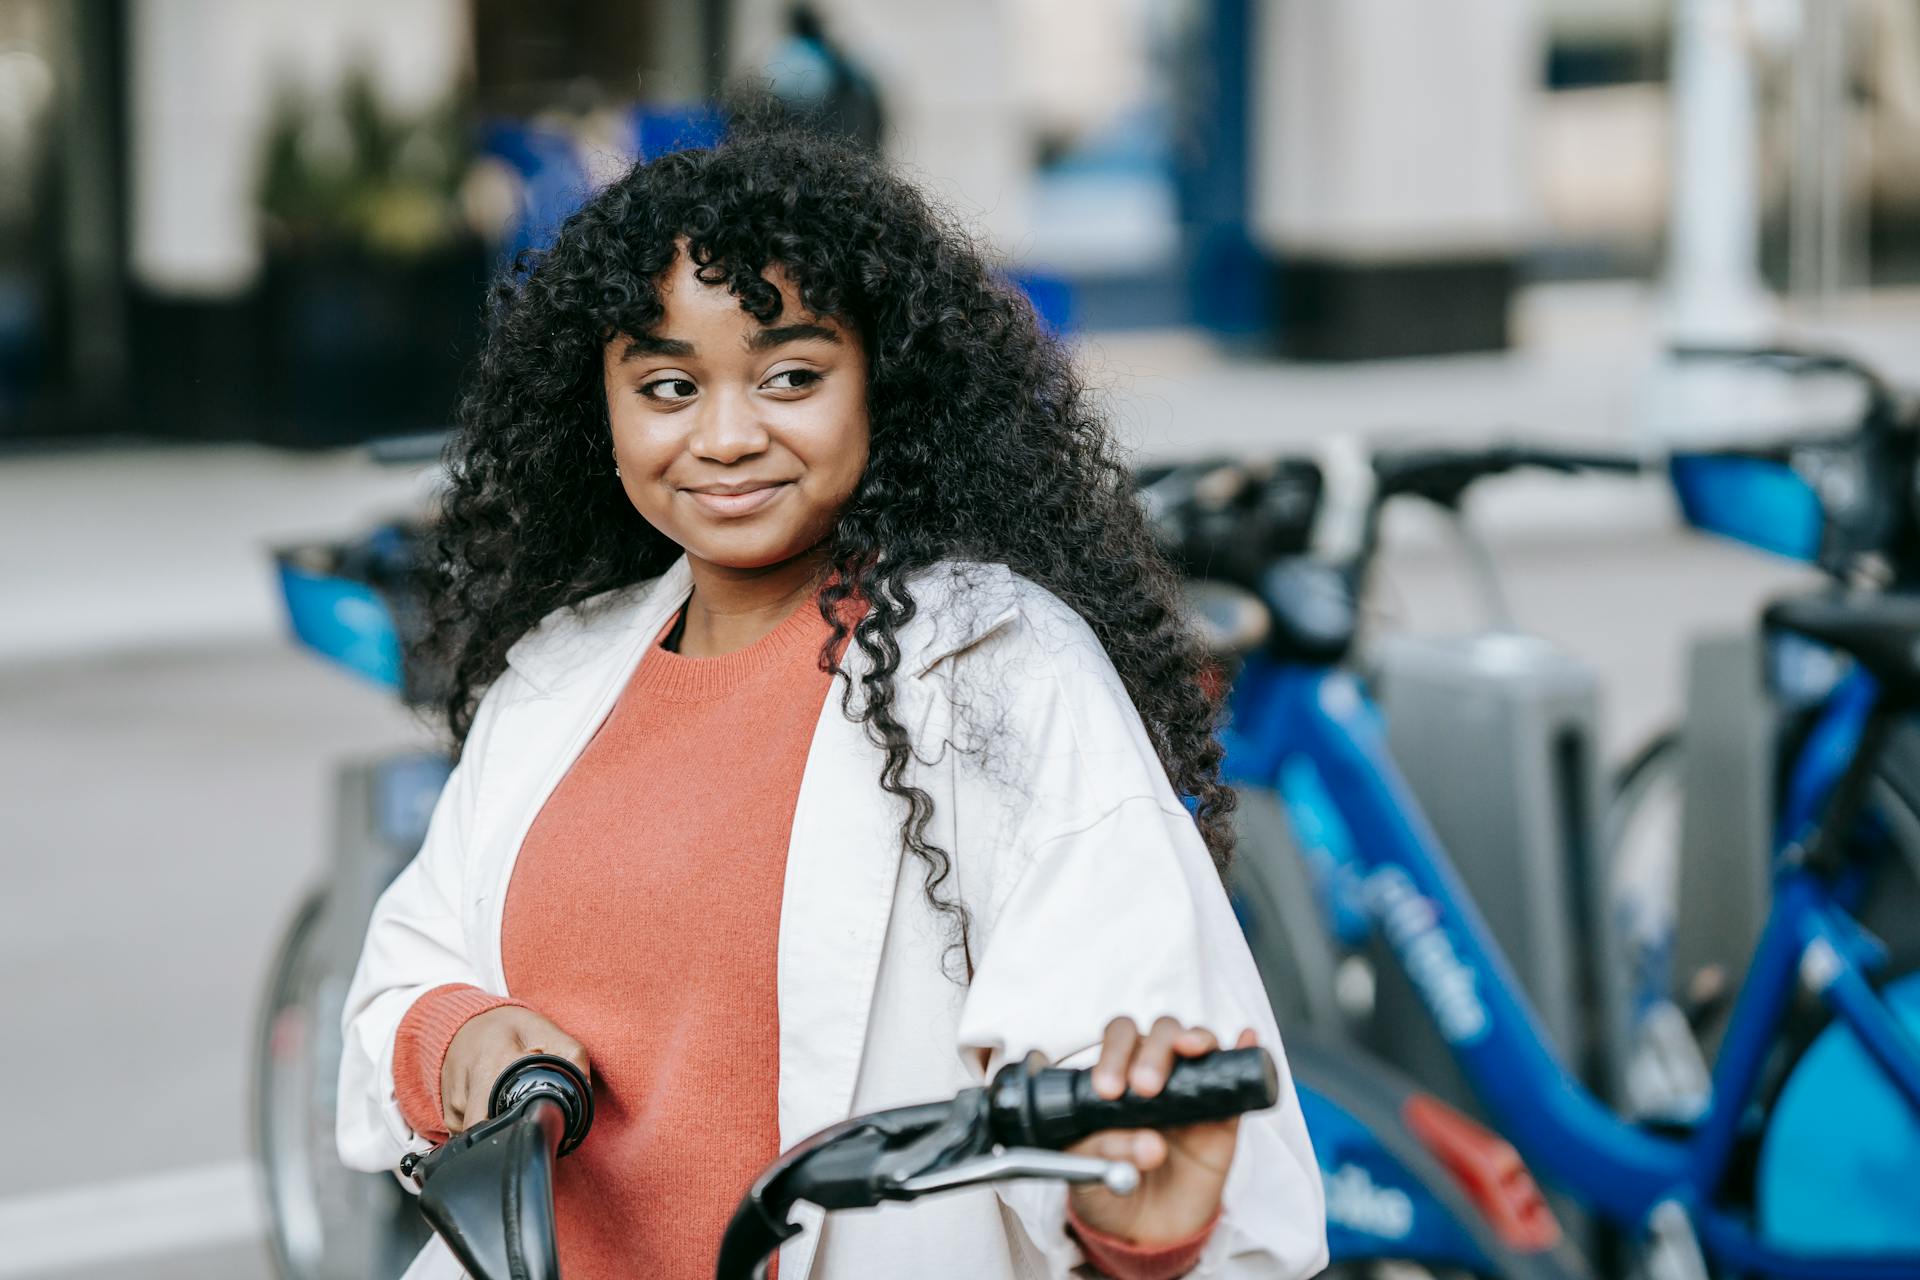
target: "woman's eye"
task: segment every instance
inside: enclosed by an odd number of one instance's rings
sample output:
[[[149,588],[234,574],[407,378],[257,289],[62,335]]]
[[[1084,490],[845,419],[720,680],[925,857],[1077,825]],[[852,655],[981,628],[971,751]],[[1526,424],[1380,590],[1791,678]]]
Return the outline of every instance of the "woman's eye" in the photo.
[[[774,374],[768,380],[767,385],[777,390],[799,390],[818,382],[823,376],[820,372],[806,369],[788,369]]]
[[[640,389],[640,393],[648,398],[668,402],[690,398],[696,393],[697,389],[692,381],[682,378],[662,378],[644,384]]]

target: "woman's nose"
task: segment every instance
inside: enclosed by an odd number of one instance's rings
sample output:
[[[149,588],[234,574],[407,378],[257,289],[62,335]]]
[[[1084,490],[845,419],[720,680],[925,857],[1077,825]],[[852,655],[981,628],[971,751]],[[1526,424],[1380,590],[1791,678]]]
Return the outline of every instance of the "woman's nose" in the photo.
[[[700,407],[704,411],[697,417],[689,443],[689,449],[702,458],[724,464],[732,463],[764,451],[769,443],[769,435],[748,401],[743,398],[716,396]]]

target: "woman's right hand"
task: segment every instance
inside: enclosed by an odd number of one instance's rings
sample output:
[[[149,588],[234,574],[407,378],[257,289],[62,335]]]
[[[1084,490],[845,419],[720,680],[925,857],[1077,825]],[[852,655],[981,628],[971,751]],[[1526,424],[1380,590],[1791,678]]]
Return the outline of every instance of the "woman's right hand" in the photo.
[[[457,1134],[485,1119],[494,1082],[510,1063],[534,1053],[545,1053],[568,1059],[591,1079],[589,1059],[583,1046],[551,1021],[528,1008],[503,1005],[469,1019],[454,1036],[442,1064],[441,1097],[447,1132]]]

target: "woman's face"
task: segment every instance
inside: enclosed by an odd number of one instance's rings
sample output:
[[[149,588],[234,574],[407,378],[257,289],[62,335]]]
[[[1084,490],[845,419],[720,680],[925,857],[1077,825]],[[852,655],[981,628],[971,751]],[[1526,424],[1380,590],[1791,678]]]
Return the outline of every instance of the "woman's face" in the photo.
[[[783,311],[766,327],[746,312],[725,286],[702,283],[683,253],[661,283],[662,321],[649,335],[616,335],[604,350],[604,382],[620,480],[638,512],[697,561],[718,569],[760,570],[801,557],[823,539],[857,486],[867,460],[866,360],[856,335],[837,319],[807,312],[787,275],[776,266],[766,276],[781,292]]]

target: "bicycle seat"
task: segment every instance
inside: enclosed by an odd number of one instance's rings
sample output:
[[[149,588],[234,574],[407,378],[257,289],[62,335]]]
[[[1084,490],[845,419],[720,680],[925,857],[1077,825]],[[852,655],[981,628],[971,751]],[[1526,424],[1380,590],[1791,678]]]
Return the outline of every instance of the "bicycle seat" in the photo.
[[[1887,697],[1903,704],[1920,704],[1920,593],[1851,593],[1842,595],[1822,594],[1793,597],[1770,604],[1763,615],[1767,626],[1803,635],[1851,656],[1878,679]]]
[[[1352,644],[1357,624],[1357,611],[1352,584],[1347,574],[1335,566],[1301,557],[1288,557],[1272,563],[1260,576],[1260,596],[1270,612],[1273,625],[1269,648],[1282,658],[1317,664],[1339,662]]]

